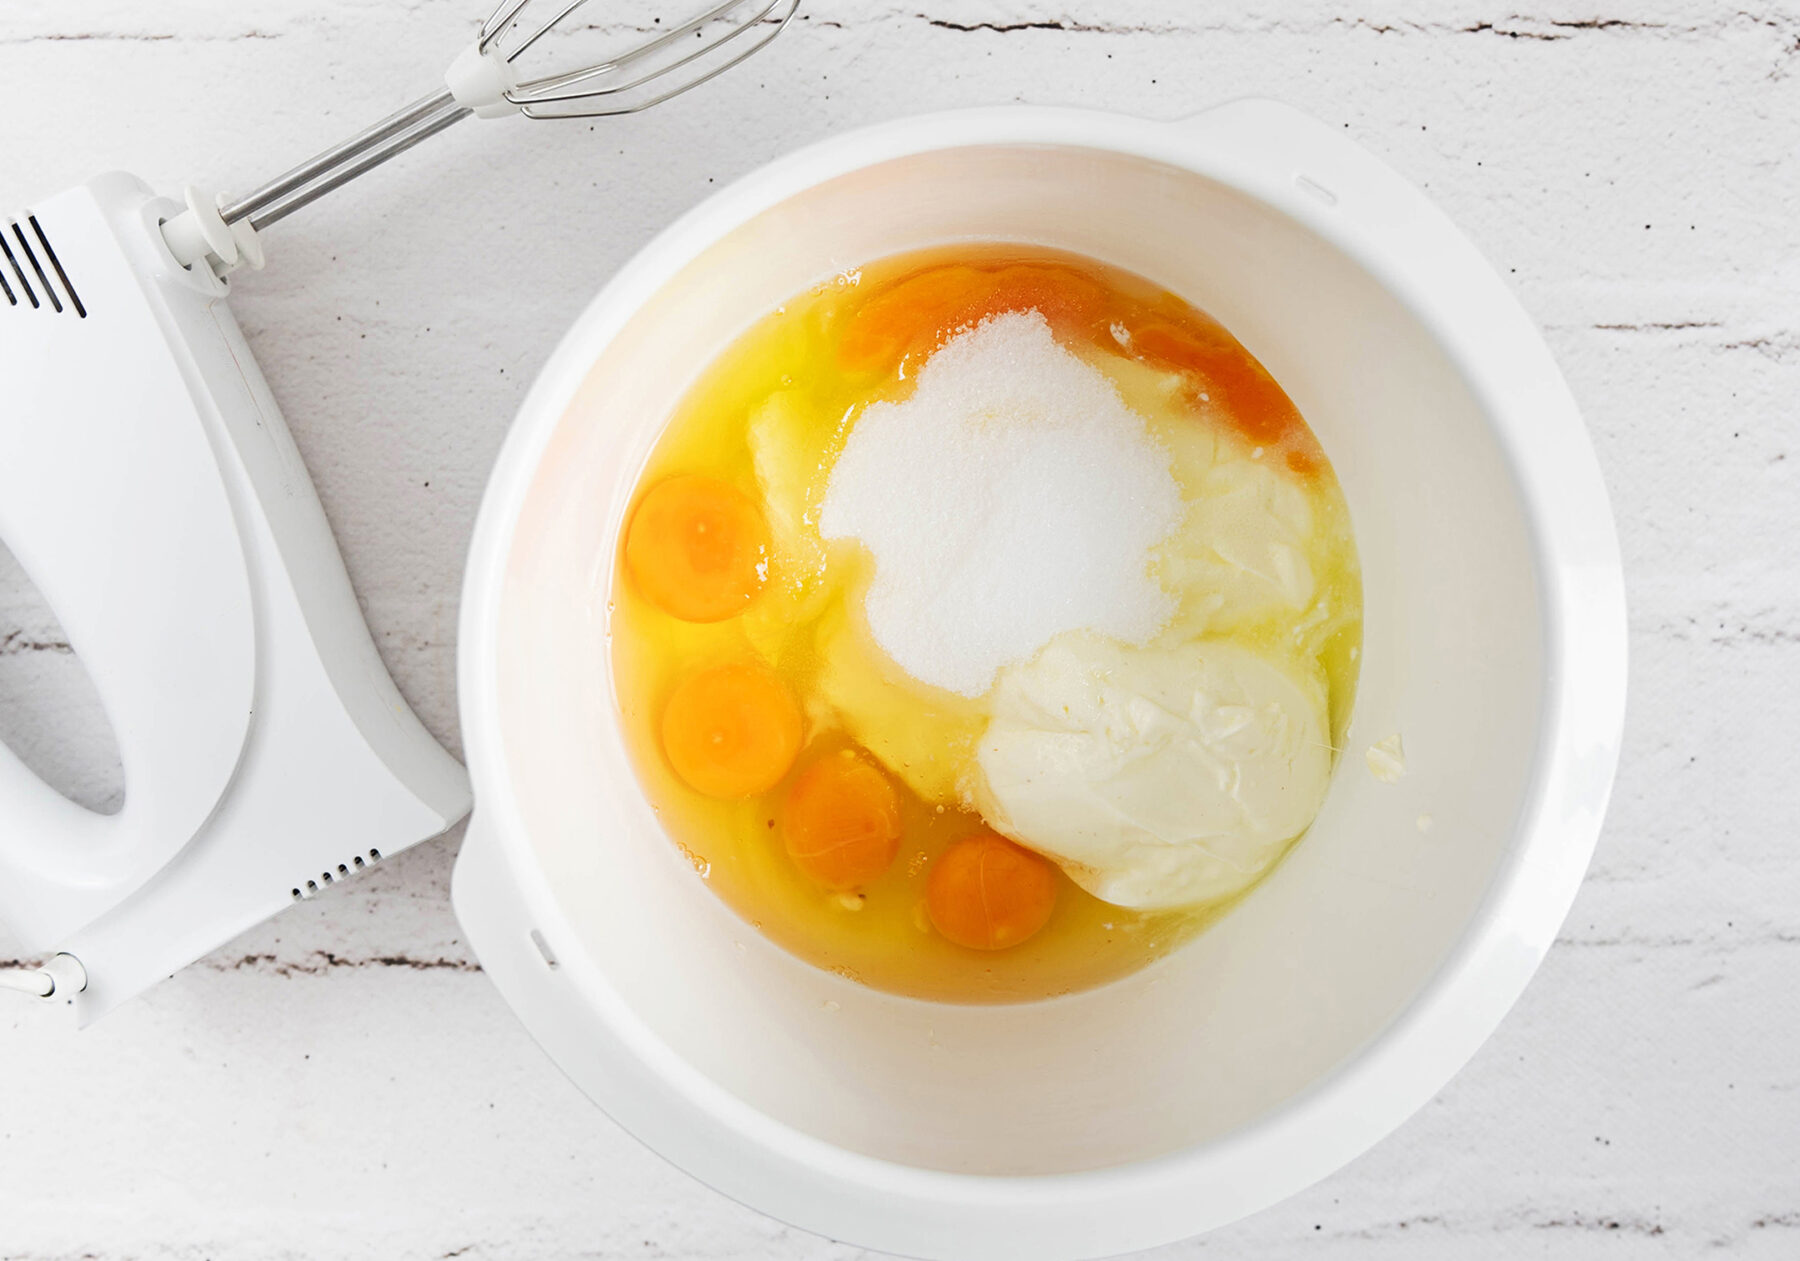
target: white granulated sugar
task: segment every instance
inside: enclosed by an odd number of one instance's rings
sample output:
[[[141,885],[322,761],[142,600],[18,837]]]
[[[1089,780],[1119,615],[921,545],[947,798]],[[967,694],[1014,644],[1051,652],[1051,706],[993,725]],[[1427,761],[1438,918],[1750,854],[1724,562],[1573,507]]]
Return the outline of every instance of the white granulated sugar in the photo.
[[[869,405],[858,419],[830,476],[819,525],[826,539],[859,539],[874,558],[875,574],[866,601],[867,621],[880,648],[916,679],[968,696],[984,694],[1002,666],[1028,659],[1061,632],[1085,628],[1132,644],[1148,641],[1168,620],[1175,603],[1150,573],[1151,551],[1176,528],[1183,507],[1168,455],[1104,374],[1058,344],[1041,313],[1030,311],[998,315],[951,339],[921,367],[910,399]]]

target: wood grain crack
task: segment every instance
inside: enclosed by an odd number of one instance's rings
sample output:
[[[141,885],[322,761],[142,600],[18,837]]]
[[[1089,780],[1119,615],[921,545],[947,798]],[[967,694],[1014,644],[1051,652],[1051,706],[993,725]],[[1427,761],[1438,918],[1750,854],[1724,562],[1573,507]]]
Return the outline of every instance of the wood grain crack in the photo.
[[[1724,350],[1750,350],[1774,360],[1782,360],[1800,350],[1800,340],[1789,334],[1769,334],[1731,340],[1718,343],[1718,348]]]
[[[1470,34],[1489,34],[1513,40],[1557,41],[1572,38],[1569,34],[1551,30],[1533,30],[1514,27],[1503,27],[1491,22],[1481,22],[1459,28],[1459,33]]]
[[[196,969],[219,972],[247,971],[282,977],[324,975],[343,970],[390,969],[479,973],[483,970],[477,961],[443,956],[418,956],[395,954],[352,958],[325,951],[314,951],[297,959],[284,959],[273,953],[252,953],[221,959],[204,959],[190,966]],[[0,968],[33,969],[43,966],[42,958],[0,958]]]
[[[55,639],[36,639],[27,637],[24,631],[16,630],[0,635],[0,656],[22,655],[27,653],[44,652],[63,654],[69,654],[73,652],[72,646],[67,641]]]
[[[1699,936],[1678,934],[1664,935],[1622,933],[1609,936],[1559,936],[1555,943],[1558,948],[1634,948],[1673,949],[1694,948],[1734,950],[1757,946],[1785,946],[1800,945],[1800,932],[1776,931],[1769,932]],[[1604,877],[1590,875],[1589,880],[1605,882]]]
[[[1555,18],[1516,13],[1504,18],[1455,25],[1431,20],[1375,20],[1365,17],[1333,17],[1309,23],[1285,20],[1245,21],[1226,19],[1170,23],[1108,23],[1057,18],[969,20],[917,11],[910,16],[934,28],[960,33],[1010,35],[1042,32],[1111,35],[1170,34],[1314,34],[1329,30],[1359,30],[1377,35],[1480,36],[1527,42],[1564,42],[1588,35],[1635,35],[1697,37],[1718,35],[1728,28],[1748,25],[1787,35],[1792,22],[1737,10],[1707,22],[1677,23],[1614,17]],[[1795,48],[1800,48],[1800,37],[1794,37]]]
[[[1624,19],[1590,19],[1568,20],[1550,19],[1550,26],[1573,30],[1613,30],[1617,29],[1640,30],[1660,30],[1667,29],[1668,24],[1659,22],[1648,22]]]
[[[1133,34],[1156,33],[1170,29],[1164,27],[1108,25],[1056,20],[1044,20],[1009,22],[984,21],[968,23],[934,17],[921,13],[915,16],[936,28],[965,33],[982,32],[1001,34],[1035,31],[1048,31],[1089,34]]]
[[[1530,1226],[1536,1230],[1572,1230],[1608,1233],[1612,1232],[1649,1237],[1660,1237],[1666,1232],[1660,1223],[1645,1219],[1618,1217],[1592,1217],[1578,1213],[1563,1217],[1555,1217],[1531,1221]]]
[[[1766,607],[1746,610],[1739,608],[1697,613],[1648,621],[1642,628],[1670,641],[1680,643],[1703,642],[1713,647],[1784,648],[1800,643],[1800,616],[1790,610]]]
[[[149,32],[109,31],[50,32],[11,36],[0,36],[0,45],[24,45],[38,43],[77,43],[81,42],[158,43],[175,41],[217,43],[260,40],[273,40],[281,38],[280,33],[258,30],[237,32],[213,33],[154,31]]]
[[[1680,1225],[1638,1215],[1573,1212],[1542,1216],[1521,1210],[1480,1221],[1479,1228],[1498,1236],[1511,1235],[1522,1230],[1538,1232],[1573,1232],[1649,1238],[1681,1237],[1685,1232]],[[1462,1234],[1476,1228],[1476,1223],[1466,1218],[1451,1218],[1437,1214],[1420,1214],[1327,1232],[1327,1237],[1343,1240],[1378,1240],[1404,1234],[1435,1232]],[[1800,1228],[1800,1212],[1773,1212],[1761,1214],[1742,1224],[1748,1231]]]
[[[250,971],[284,977],[325,975],[339,970],[394,969],[480,973],[482,969],[477,961],[443,956],[417,956],[397,954],[350,958],[328,951],[316,950],[298,959],[283,959],[273,953],[254,953],[218,960],[203,960],[195,966],[217,971]]]
[[[1721,352],[1752,352],[1770,360],[1782,362],[1800,355],[1800,335],[1784,331],[1746,334],[1722,339],[1699,337],[1686,342],[1686,346]],[[1614,333],[1656,335],[1674,333],[1702,333],[1727,329],[1723,321],[1695,319],[1672,319],[1661,321],[1623,322],[1613,321],[1549,326],[1559,331],[1592,331]]]

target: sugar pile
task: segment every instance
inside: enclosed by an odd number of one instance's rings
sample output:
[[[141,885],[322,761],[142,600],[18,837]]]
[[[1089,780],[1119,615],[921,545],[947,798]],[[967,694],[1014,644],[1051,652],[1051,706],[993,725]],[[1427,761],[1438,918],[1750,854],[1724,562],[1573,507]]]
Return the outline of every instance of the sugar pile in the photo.
[[[1088,629],[1130,643],[1145,643],[1167,622],[1175,603],[1150,573],[1151,552],[1179,523],[1183,503],[1165,451],[1103,373],[1059,345],[1041,313],[1030,311],[998,315],[951,339],[921,367],[910,399],[866,407],[831,473],[819,523],[823,537],[860,539],[876,563],[865,612],[876,642],[901,667],[919,680],[971,697],[986,693],[1000,667],[1023,661],[1064,630]]]

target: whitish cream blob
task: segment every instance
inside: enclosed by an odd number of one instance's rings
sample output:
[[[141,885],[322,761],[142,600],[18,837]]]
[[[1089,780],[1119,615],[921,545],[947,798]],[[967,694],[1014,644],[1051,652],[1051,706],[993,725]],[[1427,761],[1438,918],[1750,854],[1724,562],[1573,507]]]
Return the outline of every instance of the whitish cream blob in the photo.
[[[997,830],[1057,860],[1078,884],[1105,901],[1140,910],[1184,906],[1229,896],[1253,882],[1312,821],[1324,799],[1331,768],[1325,688],[1313,677],[1230,641],[1198,641],[1167,649],[1134,648],[1085,634],[1059,638],[1028,664],[1002,670],[992,700],[993,718],[976,746],[981,779],[976,795],[983,814]]]
[[[1086,628],[1128,643],[1145,643],[1170,619],[1175,603],[1151,573],[1152,552],[1182,521],[1183,504],[1167,453],[1105,375],[1058,344],[1042,314],[1032,311],[999,315],[951,339],[921,367],[913,394],[904,402],[872,404],[859,416],[830,477],[819,521],[824,538],[860,540],[875,560],[865,611],[873,639],[902,669],[920,681],[967,696],[982,695],[1002,667],[1027,660],[1059,633]]]

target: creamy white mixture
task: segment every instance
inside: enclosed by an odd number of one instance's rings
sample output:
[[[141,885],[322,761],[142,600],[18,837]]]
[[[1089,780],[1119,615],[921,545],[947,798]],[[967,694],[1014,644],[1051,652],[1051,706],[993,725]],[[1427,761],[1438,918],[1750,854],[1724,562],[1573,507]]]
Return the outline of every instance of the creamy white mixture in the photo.
[[[1076,882],[1104,901],[1141,910],[1181,906],[1227,896],[1248,884],[1310,823],[1322,802],[1332,766],[1320,685],[1245,647],[1224,640],[1191,642],[1168,648],[1135,648],[1091,635],[1060,638],[1026,665],[1003,670],[993,696],[993,716],[979,747],[981,812],[996,829],[1058,859]]]
[[[1158,394],[1172,381],[1123,359],[1112,377],[1059,345],[1040,314],[1003,314],[952,339],[923,366],[910,399],[865,409],[831,472],[819,525],[824,538],[858,540],[875,560],[863,611],[875,645],[914,680],[982,701],[988,715],[964,795],[996,830],[1058,861],[1075,881],[1102,900],[1138,909],[1174,908],[1226,897],[1253,882],[1310,823],[1322,803],[1331,770],[1326,687],[1316,666],[1257,651],[1228,638],[1234,627],[1312,604],[1316,586],[1306,550],[1314,523],[1305,491],[1275,468],[1188,420],[1163,427],[1167,447],[1125,397],[1159,413]],[[920,789],[924,759],[917,749],[892,769]]]

